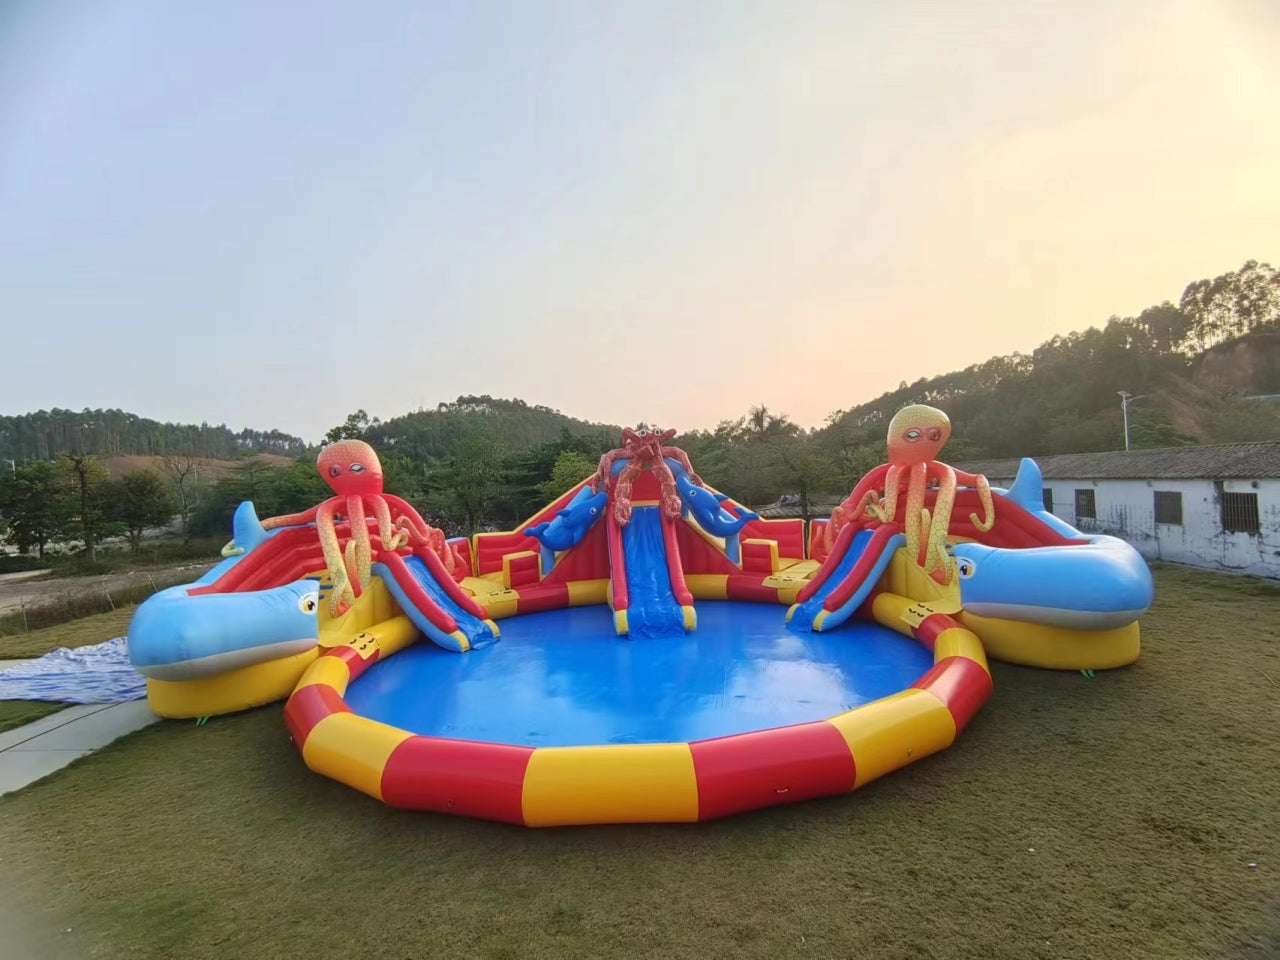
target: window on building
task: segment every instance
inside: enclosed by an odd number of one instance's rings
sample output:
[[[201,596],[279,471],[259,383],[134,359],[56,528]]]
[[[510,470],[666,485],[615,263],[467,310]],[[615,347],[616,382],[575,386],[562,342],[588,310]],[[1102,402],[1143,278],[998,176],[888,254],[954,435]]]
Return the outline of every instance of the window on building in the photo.
[[[1215,483],[1219,496],[1221,524],[1225,532],[1239,532],[1254,535],[1260,533],[1260,528],[1257,493],[1248,493],[1226,492],[1220,481]]]
[[[1182,492],[1154,491],[1154,507],[1155,523],[1160,524],[1182,525]]]
[[[1075,489],[1075,515],[1077,519],[1096,519],[1096,510],[1095,491],[1089,488]]]
[[[1054,508],[1053,496],[1053,492],[1051,488],[1042,488],[1042,498],[1045,510],[1052,513]]]

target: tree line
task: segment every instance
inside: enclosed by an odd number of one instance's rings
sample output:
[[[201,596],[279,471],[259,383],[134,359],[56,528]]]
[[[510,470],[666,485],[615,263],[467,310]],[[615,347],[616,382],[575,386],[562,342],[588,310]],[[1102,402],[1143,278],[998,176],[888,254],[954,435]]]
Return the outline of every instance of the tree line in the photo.
[[[308,446],[302,439],[276,430],[261,431],[247,428],[236,433],[224,425],[162,423],[117,409],[75,411],[55,408],[14,416],[0,416],[0,459],[21,463],[31,460],[53,460],[62,452],[106,457],[124,455],[161,455],[181,450],[207,459],[232,459],[252,454],[269,453],[287,456],[300,456]]]

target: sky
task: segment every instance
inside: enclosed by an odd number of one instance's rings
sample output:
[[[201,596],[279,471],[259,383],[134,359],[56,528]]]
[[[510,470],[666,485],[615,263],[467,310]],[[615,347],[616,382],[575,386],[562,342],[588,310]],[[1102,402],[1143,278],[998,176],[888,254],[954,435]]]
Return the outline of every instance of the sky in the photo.
[[[1025,0],[861,2],[549,1],[174,4],[166,0],[5,0],[0,18],[0,414],[47,408],[117,407],[160,420],[283,429],[313,441],[358,407],[384,419],[470,394],[516,397],[594,421],[708,428],[762,403],[806,426],[897,387],[1178,298],[1188,282],[1235,269],[1251,258],[1280,265],[1280,8],[1273,0]]]

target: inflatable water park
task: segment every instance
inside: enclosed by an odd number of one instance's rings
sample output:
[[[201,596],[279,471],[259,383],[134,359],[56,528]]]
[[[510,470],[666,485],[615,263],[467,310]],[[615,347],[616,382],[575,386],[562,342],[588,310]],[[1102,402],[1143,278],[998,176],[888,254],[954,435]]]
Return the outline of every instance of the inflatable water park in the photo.
[[[361,440],[342,440],[322,448],[316,466],[334,495],[303,514],[259,519],[251,502],[239,505],[223,561],[195,582],[158,592],[138,609],[128,630],[128,659],[146,679],[149,707],[166,718],[206,718],[284,700],[284,721],[306,767],[392,806],[536,826],[600,823],[696,821],[847,792],[952,745],[992,693],[989,658],[1038,668],[1087,671],[1125,666],[1140,655],[1139,620],[1153,599],[1151,574],[1139,553],[1117,537],[1083,534],[1044,509],[1040,469],[1028,458],[1007,491],[937,460],[952,428],[942,411],[913,404],[888,424],[887,461],[860,479],[828,519],[766,519],[703,482],[670,431],[623,430],[622,445],[601,457],[598,470],[511,531],[449,539],[402,499],[385,492],[377,453]]]

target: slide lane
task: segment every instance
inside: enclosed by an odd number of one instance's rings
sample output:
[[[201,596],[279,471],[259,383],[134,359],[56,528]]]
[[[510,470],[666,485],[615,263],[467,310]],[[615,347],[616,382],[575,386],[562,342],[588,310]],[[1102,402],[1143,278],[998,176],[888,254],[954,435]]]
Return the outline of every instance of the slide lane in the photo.
[[[799,628],[820,632],[835,628],[849,618],[870,594],[887,566],[894,552],[905,544],[905,537],[896,525],[882,525],[873,530],[845,528],[838,537],[831,554],[810,583],[799,595],[799,601],[788,611],[788,621]]]
[[[432,551],[407,557],[388,551],[381,551],[374,566],[374,572],[382,576],[390,592],[413,623],[435,643],[447,649],[460,652],[487,645],[498,637],[498,628],[471,596],[465,593],[446,571],[440,558]]]
[[[608,523],[611,576],[611,604],[615,612],[615,626],[618,633],[638,637],[656,637],[676,635],[694,628],[696,621],[692,597],[684,581],[673,522],[662,515],[660,508],[653,506],[636,506],[626,527],[619,526],[610,512]]]

